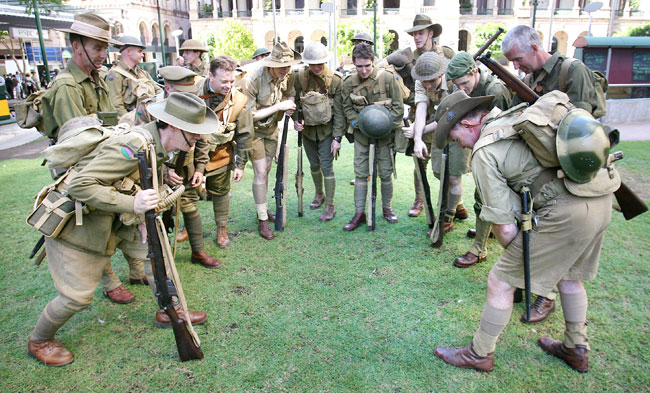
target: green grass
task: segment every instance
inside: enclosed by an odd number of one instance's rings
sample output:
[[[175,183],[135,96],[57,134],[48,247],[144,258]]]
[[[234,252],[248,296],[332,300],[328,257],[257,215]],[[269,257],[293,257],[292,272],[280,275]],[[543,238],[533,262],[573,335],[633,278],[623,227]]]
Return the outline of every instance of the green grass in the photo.
[[[562,340],[564,323],[560,306],[545,323],[531,326],[518,322],[524,306],[516,304],[511,321],[497,345],[495,370],[488,374],[452,368],[433,356],[436,345],[466,345],[472,338],[484,303],[487,275],[501,248],[491,239],[489,261],[470,269],[455,269],[450,263],[472,245],[465,235],[474,218],[458,223],[438,251],[427,246],[425,217],[409,218],[405,215],[413,199],[411,158],[398,156],[394,203],[400,222],[392,225],[379,218],[376,231],[369,234],[364,226],[350,234],[341,230],[353,214],[352,190],[352,146],[344,142],[342,156],[335,162],[338,184],[336,197],[337,217],[330,223],[319,223],[320,212],[307,209],[314,190],[305,157],[305,217],[296,217],[296,197],[290,180],[287,228],[272,241],[265,241],[258,236],[251,189],[252,171],[248,166],[243,182],[233,185],[229,232],[232,245],[223,251],[213,243],[216,231],[210,203],[200,202],[207,251],[224,261],[224,268],[211,271],[189,262],[189,244],[183,244],[176,261],[190,308],[209,312],[208,324],[197,327],[205,357],[202,361],[179,362],[171,331],[153,328],[154,302],[147,287],[128,286],[136,295],[136,301],[128,305],[111,304],[98,290],[91,306],[71,319],[56,336],[77,357],[74,363],[62,369],[45,367],[27,355],[26,342],[43,307],[56,295],[46,264],[36,268],[26,257],[39,235],[24,223],[34,196],[50,177],[37,159],[0,162],[1,238],[4,246],[0,257],[1,333],[0,391],[27,391],[323,391],[327,392],[500,391],[647,391],[650,384],[650,310],[648,306],[650,267],[650,214],[628,221],[615,212],[604,243],[598,278],[586,284],[589,296],[590,373],[579,374],[541,351],[535,343],[542,334]],[[621,143],[627,157],[619,165],[647,187],[650,142]],[[464,197],[467,206],[473,205],[473,182],[470,176],[464,177]],[[127,265],[119,255],[112,258],[118,275],[126,282]],[[295,152],[293,148],[290,173],[295,173]]]

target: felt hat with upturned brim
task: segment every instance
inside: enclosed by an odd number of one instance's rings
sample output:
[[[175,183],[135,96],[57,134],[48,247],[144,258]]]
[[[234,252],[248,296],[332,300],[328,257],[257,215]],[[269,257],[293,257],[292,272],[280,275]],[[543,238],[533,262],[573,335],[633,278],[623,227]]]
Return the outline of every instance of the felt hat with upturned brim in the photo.
[[[59,31],[66,33],[79,35],[117,46],[121,45],[120,42],[111,38],[110,30],[110,26],[108,22],[100,16],[90,13],[82,13],[74,16],[74,21],[68,29],[60,29]]]
[[[178,66],[167,66],[159,69],[159,73],[164,80],[166,84],[170,85],[174,90],[182,92],[197,93],[202,82],[202,78],[198,78],[196,73],[187,68]]]
[[[165,100],[148,105],[147,110],[155,118],[175,127],[188,132],[202,135],[214,133],[219,128],[219,121],[215,113],[206,106],[203,100],[193,94],[185,92],[173,92]]]
[[[272,50],[270,55],[260,61],[266,67],[274,68],[278,68],[285,67],[295,65],[300,63],[302,59],[301,55],[297,52],[289,48],[287,44],[283,42],[278,42],[280,43],[275,44]]]
[[[442,26],[436,23],[434,24],[429,16],[422,14],[417,14],[414,19],[413,23],[413,27],[405,31],[410,35],[413,35],[414,32],[429,28],[432,28],[434,33],[433,38],[440,36],[442,32]]]
[[[486,108],[492,103],[494,96],[469,97],[462,89],[449,95],[442,100],[439,105],[436,112],[435,119],[437,123],[435,134],[435,142],[437,147],[441,149],[449,143],[449,134],[454,125],[475,108],[482,107]]]

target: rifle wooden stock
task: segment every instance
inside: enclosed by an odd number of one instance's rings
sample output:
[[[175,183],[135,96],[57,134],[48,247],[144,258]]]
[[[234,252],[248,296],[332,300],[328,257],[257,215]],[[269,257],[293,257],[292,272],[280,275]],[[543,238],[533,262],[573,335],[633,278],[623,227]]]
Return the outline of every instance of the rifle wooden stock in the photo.
[[[367,218],[368,227],[368,231],[374,231],[376,227],[376,208],[377,186],[377,181],[376,183],[377,175],[376,148],[376,140],[372,137],[370,141],[369,152],[369,170],[370,174],[371,186],[369,197],[369,201],[370,213]]]
[[[158,235],[158,230],[156,222],[157,212],[153,209],[145,212],[145,221],[147,232],[147,240],[149,248],[149,257],[151,260],[153,273],[156,285],[156,295],[160,307],[169,317],[172,326],[179,355],[181,361],[197,359],[202,359],[204,355],[199,346],[196,345],[183,319],[180,319],[174,307],[172,296],[169,286],[171,282],[167,277],[161,241]],[[153,189],[151,170],[148,165],[145,151],[141,151],[135,154],[137,156],[142,189]]]
[[[435,222],[432,230],[430,239],[434,248],[439,248],[443,245],[445,212],[448,206],[449,168],[449,143],[444,148],[441,161],[440,186],[438,205],[438,218]]]
[[[639,215],[649,210],[645,202],[638,197],[628,186],[621,182],[619,189],[614,192],[615,197],[626,220],[630,220]]]
[[[286,144],[289,122],[290,117],[285,114],[284,121],[282,138],[280,143],[278,159],[276,169],[276,181],[274,189],[274,194],[276,205],[276,215],[274,227],[278,231],[283,231],[286,218],[285,215],[286,210],[285,201],[285,173],[286,157],[287,153],[286,148]]]
[[[430,187],[426,173],[426,168],[422,160],[421,160],[414,155],[414,144],[413,139],[409,139],[409,147],[406,152],[407,155],[412,155],[416,168],[416,177],[422,188],[424,193],[424,207],[429,228],[433,229],[436,220],[431,201],[431,196]],[[404,117],[403,122],[405,127],[409,127],[409,123],[408,118]]]
[[[298,217],[303,217],[303,196],[304,192],[303,181],[304,177],[303,166],[303,139],[302,132],[298,132],[297,139],[297,164],[296,181],[295,185],[297,194],[298,202]],[[302,109],[297,109],[298,117],[298,121],[303,121]]]
[[[503,28],[499,27],[496,33],[485,43],[479,49],[473,56],[473,58],[476,62],[477,58],[482,55],[485,50],[489,48],[489,47],[498,37],[498,36],[504,32]]]
[[[531,104],[535,102],[539,97],[536,93],[525,84],[521,80],[506,69],[496,61],[491,58],[491,53],[486,54],[477,58],[481,62],[504,82],[509,87],[514,90],[516,94],[520,96],[525,101]]]
[[[521,191],[522,203],[522,237],[523,251],[524,273],[524,284],[526,308],[526,321],[530,321],[531,284],[530,283],[530,232],[532,228],[532,207],[530,191],[528,187],[523,187]]]

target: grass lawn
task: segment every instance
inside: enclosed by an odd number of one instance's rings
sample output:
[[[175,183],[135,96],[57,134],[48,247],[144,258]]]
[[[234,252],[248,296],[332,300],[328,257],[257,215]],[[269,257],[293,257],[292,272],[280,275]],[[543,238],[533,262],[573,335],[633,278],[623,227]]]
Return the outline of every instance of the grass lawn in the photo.
[[[38,159],[0,162],[1,237],[0,292],[4,298],[0,319],[1,333],[0,391],[154,391],[292,391],[323,392],[506,391],[511,392],[648,391],[650,384],[650,286],[647,282],[650,275],[650,213],[628,222],[615,212],[603,248],[598,278],[586,284],[589,297],[590,372],[581,375],[539,349],[536,343],[540,335],[563,338],[563,319],[560,305],[545,323],[531,326],[518,322],[524,305],[515,305],[511,321],[497,345],[495,370],[490,374],[452,368],[433,356],[434,346],[468,344],[478,324],[485,297],[487,274],[500,253],[500,246],[491,239],[489,260],[471,269],[457,269],[450,263],[472,245],[465,233],[473,224],[473,208],[469,220],[457,223],[440,250],[428,247],[425,216],[410,218],[405,215],[413,200],[412,159],[398,155],[393,205],[400,221],[392,225],[378,218],[377,231],[369,234],[364,226],[350,234],[341,229],[353,215],[352,146],[346,143],[335,166],[338,182],[336,198],[337,215],[332,222],[319,223],[320,212],[307,208],[314,191],[305,157],[305,217],[297,218],[293,178],[296,150],[292,147],[287,228],[271,242],[259,238],[251,189],[252,170],[249,164],[243,182],[233,185],[229,232],[232,244],[225,250],[217,249],[211,203],[201,202],[206,250],[224,261],[224,268],[212,271],[189,263],[189,244],[183,242],[176,261],[190,308],[209,312],[209,323],[197,327],[205,357],[202,361],[179,362],[172,332],[152,327],[156,306],[148,287],[126,285],[136,294],[136,301],[128,305],[111,304],[98,290],[91,306],[71,319],[56,336],[76,357],[75,363],[63,368],[45,367],[27,355],[27,340],[42,309],[56,294],[45,262],[38,268],[26,257],[39,235],[24,223],[32,205],[32,197],[50,178]],[[650,142],[620,143],[627,157],[618,165],[639,192],[648,190]],[[464,201],[471,208],[474,188],[471,176],[464,176]],[[117,274],[127,283],[127,265],[119,254],[112,259]],[[436,199],[438,181],[431,182]]]

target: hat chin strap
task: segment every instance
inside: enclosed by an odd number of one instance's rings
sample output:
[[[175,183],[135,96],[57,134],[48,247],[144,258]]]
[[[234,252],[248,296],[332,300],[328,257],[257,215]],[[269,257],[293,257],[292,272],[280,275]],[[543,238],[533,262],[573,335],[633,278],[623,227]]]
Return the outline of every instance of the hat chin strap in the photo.
[[[192,146],[189,142],[185,135],[185,132],[183,130],[179,129],[179,130],[181,133],[185,142],[188,146],[189,147],[191,148]]]

